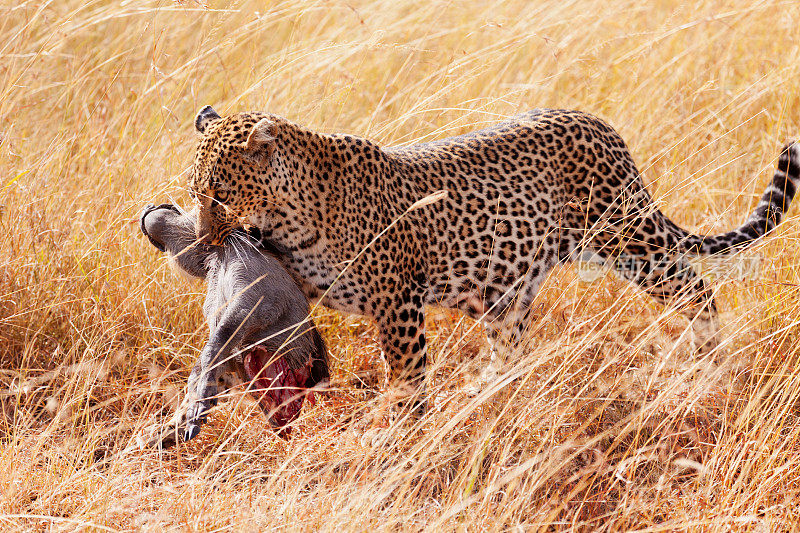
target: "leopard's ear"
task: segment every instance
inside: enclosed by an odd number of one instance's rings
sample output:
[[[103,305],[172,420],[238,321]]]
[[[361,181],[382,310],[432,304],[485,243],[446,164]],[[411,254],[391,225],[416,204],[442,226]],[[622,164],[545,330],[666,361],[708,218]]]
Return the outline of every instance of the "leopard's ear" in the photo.
[[[210,123],[221,118],[219,114],[210,106],[207,105],[200,109],[195,119],[195,127],[199,133],[204,133]]]
[[[275,146],[277,127],[271,120],[264,118],[254,125],[245,143],[245,148],[248,153],[254,157],[262,158],[266,161],[270,158],[274,150]]]

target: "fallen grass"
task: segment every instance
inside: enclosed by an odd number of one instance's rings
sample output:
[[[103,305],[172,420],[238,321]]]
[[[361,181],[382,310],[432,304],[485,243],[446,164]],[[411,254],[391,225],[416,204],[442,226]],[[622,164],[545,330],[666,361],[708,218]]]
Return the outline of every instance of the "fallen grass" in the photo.
[[[530,339],[502,380],[473,399],[458,390],[484,359],[481,331],[455,312],[437,311],[429,316],[432,409],[416,423],[389,427],[380,393],[384,372],[370,322],[320,309],[315,317],[332,350],[334,390],[304,412],[291,441],[278,440],[242,394],[222,404],[198,440],[165,453],[124,451],[141,429],[170,413],[206,335],[201,313],[202,288],[174,276],[139,235],[134,216],[151,199],[189,202],[183,189],[193,148],[191,119],[202,104],[213,104],[221,112],[263,108],[320,130],[359,133],[389,145],[452,135],[534,106],[581,108],[610,120],[628,142],[659,205],[678,223],[706,234],[726,230],[744,221],[766,182],[781,143],[796,136],[800,119],[800,8],[793,2],[527,2],[295,1],[264,6],[245,1],[207,6],[192,2],[13,2],[0,5],[0,466],[0,526],[4,529],[377,530],[504,529],[647,530],[791,530],[800,525],[800,378],[798,374],[798,240],[796,206],[777,233],[753,251],[764,259],[757,278],[715,283],[727,341],[717,361],[692,355],[678,339],[686,322],[613,278],[582,284],[572,266],[555,270],[538,298]]]

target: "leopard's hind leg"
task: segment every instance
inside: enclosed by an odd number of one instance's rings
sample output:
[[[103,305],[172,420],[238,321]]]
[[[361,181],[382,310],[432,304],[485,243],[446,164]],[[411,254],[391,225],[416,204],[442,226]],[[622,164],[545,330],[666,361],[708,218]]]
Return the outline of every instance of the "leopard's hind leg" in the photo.
[[[717,334],[719,329],[718,311],[711,290],[683,254],[657,253],[649,256],[642,256],[623,254],[613,259],[613,266],[619,276],[633,283],[660,303],[668,307],[674,307],[690,320],[694,347],[704,352],[712,351],[718,344]]]
[[[618,276],[634,284],[661,304],[676,309],[690,320],[693,346],[707,353],[717,346],[719,325],[718,314],[712,291],[692,265],[687,254],[680,249],[680,236],[671,232],[673,227],[659,211],[652,207],[648,212],[626,224],[623,230],[599,232],[590,246],[615,272]]]

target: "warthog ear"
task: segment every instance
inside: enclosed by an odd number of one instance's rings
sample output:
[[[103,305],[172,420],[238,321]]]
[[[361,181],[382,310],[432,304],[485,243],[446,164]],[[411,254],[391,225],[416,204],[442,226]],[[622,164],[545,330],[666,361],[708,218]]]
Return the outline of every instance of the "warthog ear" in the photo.
[[[195,121],[195,126],[198,132],[204,133],[209,124],[213,121],[221,118],[219,114],[210,106],[206,105],[200,110],[196,116]]]
[[[269,159],[273,152],[275,147],[276,133],[276,125],[265,117],[254,125],[245,143],[245,149],[251,155],[265,160]]]

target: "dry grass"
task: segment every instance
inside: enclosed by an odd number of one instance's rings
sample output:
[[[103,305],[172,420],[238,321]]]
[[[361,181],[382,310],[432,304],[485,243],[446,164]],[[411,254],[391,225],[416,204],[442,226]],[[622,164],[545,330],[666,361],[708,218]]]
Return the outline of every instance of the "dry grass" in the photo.
[[[323,131],[345,131],[396,144],[454,134],[527,108],[548,106],[585,109],[609,120],[629,143],[657,201],[674,220],[699,232],[720,232],[741,224],[765,184],[781,143],[797,135],[800,122],[800,8],[795,2],[561,1],[456,2],[403,0],[291,0],[265,6],[243,1],[213,10],[194,2],[4,1],[0,12],[0,529],[381,530],[605,529],[774,531],[800,528],[800,383],[798,346],[800,262],[797,205],[779,231],[756,250],[764,259],[757,279],[715,284],[728,342],[719,367],[673,343],[687,324],[615,279],[581,284],[572,266],[556,270],[540,295],[530,348],[519,355],[505,387],[496,387],[471,400],[457,392],[482,345],[480,332],[454,312],[437,312],[430,318],[433,408],[416,426],[390,427],[372,444],[359,438],[367,423],[381,425],[379,391],[383,370],[371,323],[320,309],[315,316],[331,348],[336,391],[305,412],[291,441],[277,440],[249,400],[225,402],[199,439],[170,452],[122,452],[141,428],[169,412],[205,337],[200,308],[203,287],[183,281],[168,270],[132,221],[143,203],[171,198],[188,203],[183,187],[195,140],[190,120],[201,105],[212,102],[221,113],[255,108],[275,112]]]

